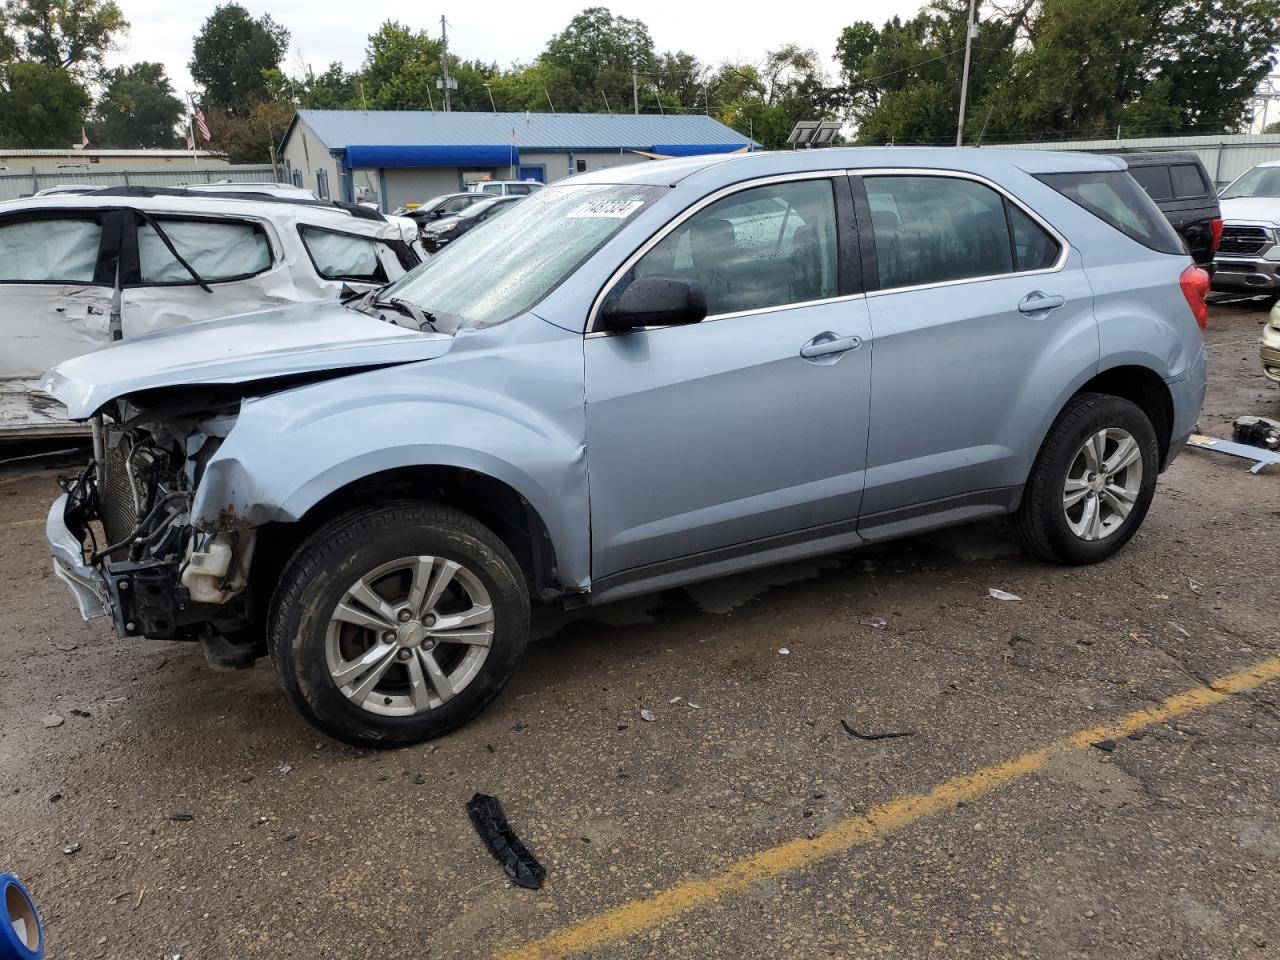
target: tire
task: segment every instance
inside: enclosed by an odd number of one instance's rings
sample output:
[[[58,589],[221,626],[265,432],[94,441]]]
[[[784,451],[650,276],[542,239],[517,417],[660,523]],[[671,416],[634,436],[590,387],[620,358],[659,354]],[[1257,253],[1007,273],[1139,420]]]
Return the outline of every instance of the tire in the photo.
[[[457,728],[481,711],[506,684],[529,637],[530,600],[523,572],[507,547],[492,531],[461,511],[432,503],[400,502],[348,511],[320,527],[298,547],[286,565],[272,599],[268,617],[269,650],[282,688],[301,713],[322,731],[344,742],[365,747],[395,747],[417,743]]]
[[[1030,554],[1065,566],[1097,563],[1111,556],[1133,536],[1146,516],[1154,494],[1159,465],[1159,448],[1154,429],[1147,415],[1132,402],[1115,396],[1089,393],[1076,396],[1066,406],[1049,431],[1032,468],[1015,520],[1020,537]],[[1121,450],[1137,453],[1138,476],[1128,466],[1111,474],[1089,470],[1097,457],[1096,448],[1084,449],[1086,441],[1103,433],[1103,467],[1120,463],[1127,456]],[[1135,449],[1124,444],[1124,436],[1132,440]],[[1132,497],[1127,514],[1121,512]],[[1068,507],[1068,495],[1076,502]],[[1095,514],[1089,514],[1091,500]]]

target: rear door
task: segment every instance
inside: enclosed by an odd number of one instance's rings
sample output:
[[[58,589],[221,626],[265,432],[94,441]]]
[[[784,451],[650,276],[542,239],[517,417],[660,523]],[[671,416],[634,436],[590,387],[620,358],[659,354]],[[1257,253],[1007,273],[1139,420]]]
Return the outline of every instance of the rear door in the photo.
[[[122,292],[122,327],[125,338],[197,321],[247,312],[298,300],[289,265],[281,254],[275,232],[269,223],[252,218],[182,214],[142,214],[132,210],[126,233],[124,282]]]
[[[1096,370],[1099,346],[1090,288],[1077,253],[1040,218],[988,180],[960,173],[906,170],[869,173],[852,179],[861,230],[871,326],[875,334],[866,481],[858,532],[870,540],[900,535],[920,526],[1002,512],[1014,504],[1063,389],[1083,370]]]

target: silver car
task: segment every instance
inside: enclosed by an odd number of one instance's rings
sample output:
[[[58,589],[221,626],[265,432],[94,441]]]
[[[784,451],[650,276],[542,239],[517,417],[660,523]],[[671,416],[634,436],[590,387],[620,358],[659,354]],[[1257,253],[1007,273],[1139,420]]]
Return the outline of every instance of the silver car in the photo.
[[[343,303],[295,306],[149,335],[58,365],[45,382],[76,418],[95,419],[96,463],[51,507],[47,530],[57,569],[87,616],[111,615],[120,635],[202,640],[211,662],[242,666],[269,652],[287,695],[318,727],[347,742],[391,746],[436,736],[472,718],[505,684],[527,640],[531,601],[592,605],[771,563],[851,548],[989,516],[1012,515],[1029,551],[1048,560],[1074,565],[1105,560],[1134,534],[1149,509],[1157,480],[1194,428],[1205,390],[1206,277],[1119,159],[1050,153],[893,148],[685,158],[592,172],[542,189],[389,286]]]

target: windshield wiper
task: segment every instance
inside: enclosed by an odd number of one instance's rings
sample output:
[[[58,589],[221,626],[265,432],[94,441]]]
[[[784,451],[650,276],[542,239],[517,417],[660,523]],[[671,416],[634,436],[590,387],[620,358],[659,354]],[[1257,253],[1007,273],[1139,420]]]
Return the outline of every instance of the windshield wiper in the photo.
[[[387,322],[395,322],[383,316],[382,309],[389,308],[397,311],[413,320],[420,331],[430,330],[434,332],[453,332],[442,330],[443,326],[434,315],[417,304],[402,298],[379,299],[378,295],[386,289],[385,285],[359,296],[345,301],[343,305]]]

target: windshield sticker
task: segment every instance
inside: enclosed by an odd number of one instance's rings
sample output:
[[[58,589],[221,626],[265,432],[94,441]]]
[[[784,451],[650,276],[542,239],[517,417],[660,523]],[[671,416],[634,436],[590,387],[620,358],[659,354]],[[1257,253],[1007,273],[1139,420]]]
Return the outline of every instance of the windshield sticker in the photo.
[[[591,218],[625,219],[645,204],[645,200],[633,199],[626,200],[599,200],[585,202],[566,215],[568,219]]]

